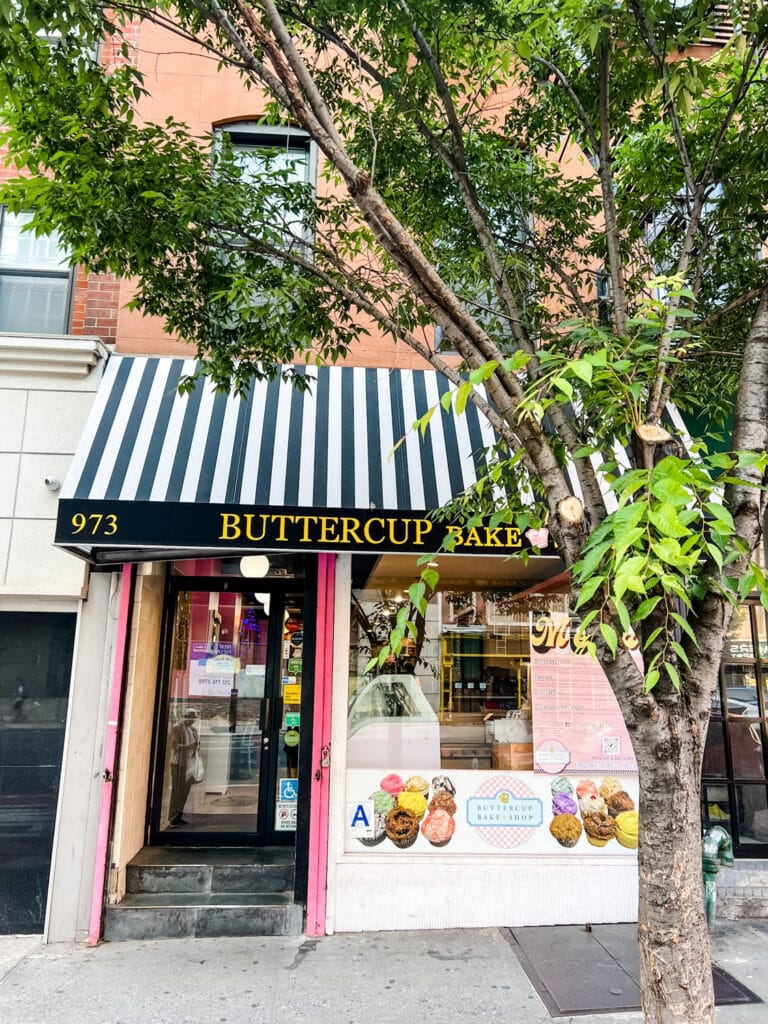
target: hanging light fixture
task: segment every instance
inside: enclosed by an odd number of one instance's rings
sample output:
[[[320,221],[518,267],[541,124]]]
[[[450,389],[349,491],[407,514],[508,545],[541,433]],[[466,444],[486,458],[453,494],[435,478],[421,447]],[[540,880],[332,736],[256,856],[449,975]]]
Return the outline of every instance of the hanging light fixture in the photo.
[[[239,566],[241,575],[248,578],[262,578],[268,575],[270,567],[270,563],[268,557],[264,555],[253,555],[241,557]]]

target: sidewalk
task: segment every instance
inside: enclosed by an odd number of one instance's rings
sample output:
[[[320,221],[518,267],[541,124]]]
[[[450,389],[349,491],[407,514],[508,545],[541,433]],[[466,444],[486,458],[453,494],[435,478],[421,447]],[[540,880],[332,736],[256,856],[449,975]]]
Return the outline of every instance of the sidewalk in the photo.
[[[324,937],[191,939],[141,941],[104,944],[96,948],[60,944],[44,946],[35,937],[0,938],[0,1020],[5,1024],[406,1024],[482,1024],[495,1021],[519,1024],[545,1024],[553,1020],[521,969],[509,943],[499,929],[424,932],[389,932]],[[713,960],[768,1002],[768,922],[721,922],[713,939]],[[718,1007],[718,1024],[764,1024],[766,1004]],[[554,1018],[586,1024],[631,1024],[640,1020],[638,1012]]]

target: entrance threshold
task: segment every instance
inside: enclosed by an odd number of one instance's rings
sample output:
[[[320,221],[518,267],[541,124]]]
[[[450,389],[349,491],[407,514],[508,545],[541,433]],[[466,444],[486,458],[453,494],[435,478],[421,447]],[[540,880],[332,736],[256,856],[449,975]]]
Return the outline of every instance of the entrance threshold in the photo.
[[[526,974],[552,1017],[640,1010],[640,986],[636,923],[585,926],[555,926],[502,929],[502,933],[509,942]],[[716,1005],[727,1005],[763,1002],[760,998],[714,963],[712,967]]]
[[[146,847],[127,865],[127,892],[119,904],[105,908],[104,937],[107,941],[190,936],[204,937],[270,935],[297,935],[303,932],[303,906],[294,901],[294,849],[287,847],[228,848],[198,848]]]

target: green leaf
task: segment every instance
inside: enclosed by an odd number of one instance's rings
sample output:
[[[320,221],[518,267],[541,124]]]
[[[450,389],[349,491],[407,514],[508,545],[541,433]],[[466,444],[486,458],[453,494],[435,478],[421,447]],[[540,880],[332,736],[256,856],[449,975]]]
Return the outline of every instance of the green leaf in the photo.
[[[613,603],[623,630],[626,634],[631,631],[631,624],[628,610],[622,600],[620,600],[618,596],[613,596]]]
[[[562,377],[555,377],[552,381],[553,386],[566,396],[570,400],[573,396],[573,387],[567,379]]]
[[[570,364],[569,369],[578,377],[588,385],[592,383],[593,373],[593,368],[591,363],[585,359],[580,359]]]
[[[661,506],[649,512],[649,519],[662,536],[679,539],[688,536],[690,531],[684,526],[674,509],[667,506]]]
[[[673,684],[674,688],[679,691],[681,687],[681,681],[675,665],[670,662],[666,661],[664,663],[664,668]]]
[[[421,574],[421,578],[429,589],[434,590],[438,583],[440,578],[439,572],[433,568],[423,570]]]
[[[671,612],[671,617],[686,634],[698,650],[699,645],[695,634],[689,622],[677,612]]]
[[[601,622],[599,626],[604,641],[610,650],[615,659],[618,643],[618,637],[615,629],[608,623],[603,623]]]
[[[690,671],[691,667],[688,657],[684,649],[680,643],[676,641],[671,641],[671,646],[679,658],[686,666]]]
[[[576,605],[577,609],[591,599],[599,588],[605,583],[605,576],[598,575],[588,579],[581,589],[579,595]]]
[[[470,382],[475,385],[479,385],[491,377],[499,365],[495,360],[491,360],[470,372],[469,377]]]
[[[660,674],[658,670],[654,668],[649,670],[646,674],[644,687],[646,692],[650,692],[658,682],[660,677]]]
[[[464,413],[468,399],[473,389],[473,386],[471,382],[466,382],[458,388],[456,393],[455,408],[456,412],[460,415]]]
[[[646,639],[643,645],[644,649],[648,649],[661,634],[663,631],[663,627],[656,627]]]
[[[414,422],[414,429],[418,429],[423,439],[425,437],[430,421],[438,406],[432,406],[422,417]]]
[[[715,502],[706,502],[704,506],[705,510],[723,527],[727,533],[731,533],[735,531],[735,526],[730,512],[723,506]]]
[[[521,350],[517,350],[512,357],[507,358],[501,363],[502,367],[506,372],[515,373],[525,368],[531,357],[530,355]]]
[[[649,616],[656,607],[661,599],[660,595],[647,599],[640,604],[632,616],[632,621],[637,622],[642,621]]]

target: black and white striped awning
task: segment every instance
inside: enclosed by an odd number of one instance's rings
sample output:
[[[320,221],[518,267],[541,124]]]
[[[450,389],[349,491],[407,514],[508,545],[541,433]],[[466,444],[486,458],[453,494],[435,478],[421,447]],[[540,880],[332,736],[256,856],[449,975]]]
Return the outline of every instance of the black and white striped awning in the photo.
[[[196,369],[193,360],[112,355],[60,498],[56,542],[94,561],[117,561],[152,556],[152,551],[293,550],[385,550],[426,552],[436,550],[445,527],[426,516],[474,483],[485,464],[485,449],[495,441],[490,427],[471,402],[462,416],[438,405],[450,384],[433,371],[308,366],[304,372],[314,379],[308,392],[282,381],[254,382],[246,399],[216,393],[208,381],[200,379],[191,393],[180,396],[177,383]],[[504,553],[521,546],[516,531],[506,527],[499,531],[476,531],[465,553]],[[423,438],[411,425],[434,405],[438,407]]]

